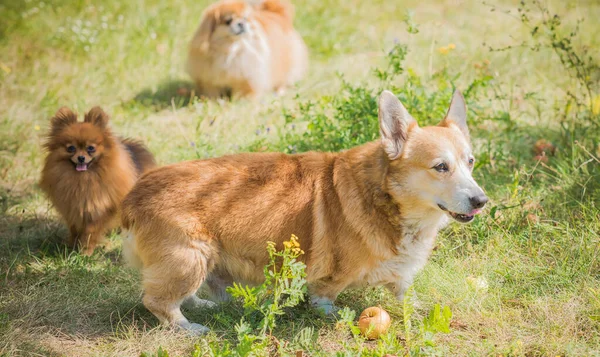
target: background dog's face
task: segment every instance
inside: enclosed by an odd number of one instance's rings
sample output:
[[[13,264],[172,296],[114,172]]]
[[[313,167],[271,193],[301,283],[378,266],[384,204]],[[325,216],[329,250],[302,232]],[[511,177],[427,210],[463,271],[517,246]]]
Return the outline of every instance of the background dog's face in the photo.
[[[472,153],[466,121],[466,107],[461,93],[455,93],[446,118],[437,126],[420,128],[395,96],[389,92],[384,92],[380,99],[380,124],[383,146],[391,161],[388,176],[388,183],[392,191],[398,191],[397,198],[411,205],[424,206],[443,211],[459,222],[467,223],[473,220],[475,214],[479,213],[488,200],[483,191],[471,176],[475,160]]]
[[[224,1],[213,5],[205,11],[197,36],[206,44],[214,42],[231,42],[236,40],[242,36],[253,33],[253,25],[251,20],[253,13],[252,6],[243,1]]]
[[[92,169],[97,162],[107,150],[106,131],[106,126],[108,122],[108,117],[100,108],[96,107],[86,114],[84,122],[77,122],[77,115],[67,108],[61,108],[52,119],[51,126],[51,131],[46,146],[50,149],[50,154],[55,162],[65,162],[69,161],[72,165],[74,170],[82,172]]]

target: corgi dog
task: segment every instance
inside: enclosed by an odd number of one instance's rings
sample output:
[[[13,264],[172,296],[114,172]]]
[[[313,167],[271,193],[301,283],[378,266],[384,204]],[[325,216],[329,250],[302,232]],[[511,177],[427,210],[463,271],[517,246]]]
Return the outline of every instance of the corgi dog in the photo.
[[[190,44],[187,62],[187,71],[196,84],[201,95],[208,97],[219,97],[225,95],[256,98],[270,91],[276,91],[280,93],[303,77],[308,66],[308,52],[304,42],[293,26],[293,6],[283,0],[262,0],[252,3],[242,0],[222,0],[206,8],[204,12],[199,26]]]
[[[474,161],[466,119],[467,110],[463,97],[458,91],[454,94],[447,114],[437,126],[420,127],[393,93],[384,90],[379,99],[380,139],[339,153],[310,152],[292,155],[277,153],[248,153],[180,163],[157,169],[144,176],[124,199],[122,215],[123,226],[129,231],[126,253],[142,271],[144,292],[143,303],[159,320],[199,333],[207,332],[207,327],[188,321],[180,311],[183,301],[199,307],[215,304],[198,298],[195,293],[203,285],[217,298],[227,298],[226,287],[233,283],[258,284],[264,280],[263,267],[268,263],[267,242],[272,240],[280,250],[292,234],[297,235],[306,266],[307,282],[312,304],[328,313],[334,311],[333,302],[341,291],[351,287],[385,285],[400,300],[418,272],[425,265],[434,246],[437,232],[452,220],[464,223],[471,222],[489,200],[472,176]]]
[[[51,120],[51,128],[45,144],[47,154],[40,181],[40,186],[63,218],[70,231],[69,245],[74,248],[80,248],[84,254],[90,255],[108,230],[118,225],[118,209],[122,200],[132,187],[139,176],[155,166],[154,158],[142,143],[129,139],[120,139],[113,134],[108,126],[109,116],[99,107],[92,108],[85,116],[83,122],[78,122],[76,114],[68,108],[62,107]]]

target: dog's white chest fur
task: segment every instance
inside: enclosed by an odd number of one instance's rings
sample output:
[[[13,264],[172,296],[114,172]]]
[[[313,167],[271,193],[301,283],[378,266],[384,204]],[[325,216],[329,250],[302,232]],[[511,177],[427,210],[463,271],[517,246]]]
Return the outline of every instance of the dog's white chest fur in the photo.
[[[362,281],[356,285],[368,285],[372,286],[387,285],[399,298],[412,282],[415,276],[425,265],[434,247],[438,230],[448,223],[448,219],[443,215],[420,221],[414,223],[408,224],[403,237],[397,247],[398,253],[389,259],[381,261],[376,267],[371,269],[362,276]]]
[[[241,81],[250,81],[254,87],[267,87],[269,82],[270,53],[270,49],[264,33],[258,28],[255,32],[229,46],[228,51],[217,56],[213,61],[212,73],[210,74],[213,82],[224,86]]]

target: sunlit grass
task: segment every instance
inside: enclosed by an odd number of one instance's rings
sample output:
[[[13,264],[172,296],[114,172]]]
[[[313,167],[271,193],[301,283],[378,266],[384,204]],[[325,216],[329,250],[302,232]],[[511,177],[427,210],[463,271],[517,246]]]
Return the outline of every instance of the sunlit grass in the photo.
[[[548,50],[534,52],[525,47],[504,51],[488,50],[522,43],[529,35],[516,18],[517,1],[501,2],[495,10],[479,1],[296,1],[298,28],[310,46],[312,62],[308,77],[283,97],[269,96],[258,102],[198,101],[178,89],[192,88],[183,70],[186,46],[207,1],[155,0],[94,2],[70,0],[46,2],[16,0],[0,4],[0,280],[0,355],[134,355],[163,346],[172,355],[186,355],[197,341],[181,333],[157,326],[157,321],[141,304],[138,276],[122,264],[119,234],[113,234],[106,249],[90,259],[64,249],[60,243],[67,233],[36,185],[43,155],[40,144],[50,116],[63,104],[82,112],[94,105],[102,105],[110,115],[115,132],[144,140],[162,164],[238,152],[254,145],[262,138],[265,143],[277,143],[285,130],[283,109],[297,113],[297,103],[336,94],[340,87],[339,71],[349,83],[377,86],[372,69],[380,65],[395,42],[405,43],[410,51],[404,66],[429,84],[437,83],[442,68],[458,76],[455,84],[460,88],[486,71],[493,77],[487,98],[472,105],[507,112],[508,125],[479,117],[474,140],[481,166],[474,173],[493,200],[494,215],[489,211],[470,226],[453,225],[442,232],[430,263],[416,280],[417,318],[423,316],[434,303],[450,306],[454,315],[451,334],[439,336],[438,346],[444,355],[591,355],[600,354],[600,220],[596,204],[600,199],[594,168],[598,137],[571,137],[561,130],[561,109],[574,82]],[[305,326],[315,326],[322,348],[333,352],[347,336],[335,328],[335,324],[302,305],[284,318],[275,333],[282,339],[291,339]],[[598,49],[600,7],[592,1],[550,1],[550,5],[572,26],[582,17],[580,42]],[[380,304],[392,314],[393,328],[401,335],[401,304],[380,288],[344,292],[336,303],[357,310]],[[244,313],[238,304],[230,304],[211,312],[185,311],[189,318],[213,328],[209,340],[232,338],[232,327]],[[533,160],[532,146],[540,137],[555,141],[561,154],[545,166]],[[419,33],[408,34],[404,21],[407,9],[412,9]],[[575,139],[588,140],[587,152],[573,144]],[[405,75],[397,80],[397,87],[405,85]]]

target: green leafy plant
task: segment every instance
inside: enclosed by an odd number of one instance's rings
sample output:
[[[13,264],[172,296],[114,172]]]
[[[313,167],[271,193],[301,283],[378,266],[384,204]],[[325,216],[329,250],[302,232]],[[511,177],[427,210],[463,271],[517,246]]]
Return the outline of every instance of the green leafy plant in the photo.
[[[568,94],[579,104],[587,103],[590,112],[594,113],[594,89],[598,89],[598,82],[600,78],[600,67],[598,63],[598,59],[593,57],[592,53],[589,49],[577,47],[576,42],[580,24],[584,20],[579,20],[574,28],[567,30],[559,15],[551,12],[545,3],[538,0],[530,2],[521,1],[518,9],[522,23],[530,28],[530,32],[534,42],[532,49],[537,51],[542,47],[547,47],[552,49],[559,59],[561,63],[579,83],[584,91],[569,91]],[[539,16],[531,16],[532,9],[536,9]]]
[[[268,242],[267,246],[270,262],[264,269],[265,280],[261,285],[254,287],[243,286],[235,283],[227,290],[233,297],[241,299],[246,310],[250,312],[257,311],[263,316],[259,329],[260,336],[271,332],[276,324],[276,316],[284,314],[284,308],[293,307],[303,300],[306,292],[306,281],[305,264],[297,259],[305,252],[301,251],[297,236],[292,235],[290,241],[284,242],[284,251],[277,251],[274,242]]]
[[[149,354],[144,352],[140,354],[140,357],[169,357],[169,353],[164,349],[161,347],[159,347],[156,351],[155,353]]]
[[[265,149],[294,153],[312,150],[329,151],[340,151],[378,139],[379,134],[378,119],[378,97],[384,89],[390,90],[397,95],[421,125],[437,124],[445,115],[454,89],[453,83],[457,76],[452,77],[446,68],[434,75],[433,86],[425,85],[421,77],[411,70],[405,68],[404,63],[408,51],[405,45],[396,43],[386,56],[386,64],[381,68],[374,68],[373,73],[379,80],[377,85],[372,87],[363,83],[353,84],[349,82],[340,74],[341,87],[339,92],[334,95],[325,95],[319,98],[298,103],[297,108],[284,110],[285,126],[282,139],[277,143],[267,143],[261,139],[249,146],[250,150]],[[483,71],[480,76],[473,79],[466,88],[464,94],[468,100],[475,100],[494,78]],[[502,113],[494,113],[492,117],[487,114],[486,119],[495,119],[505,121]],[[481,107],[474,105],[470,110],[478,111]],[[472,116],[472,120],[478,120],[478,116]]]
[[[208,350],[210,356],[269,356],[269,346],[271,333],[276,324],[276,317],[284,314],[284,309],[294,307],[304,300],[306,289],[306,281],[305,264],[298,259],[304,253],[301,248],[296,236],[292,235],[290,240],[283,243],[284,250],[278,251],[274,242],[268,242],[267,249],[269,256],[269,264],[264,267],[264,282],[256,287],[243,286],[236,283],[227,290],[234,298],[242,300],[247,315],[257,313],[261,316],[260,321],[255,327],[243,318],[235,327],[237,338],[237,343],[234,348],[228,341],[221,344],[217,343],[210,343],[203,346],[197,346],[195,354],[202,350]],[[305,329],[298,338],[298,343],[307,345],[313,331]]]
[[[579,88],[565,88],[570,99],[566,105],[564,114],[568,114],[572,103],[587,108],[587,114],[597,119],[600,114],[600,97],[598,93],[600,86],[600,69],[599,60],[589,46],[583,45],[579,39],[581,23],[585,20],[579,19],[574,26],[566,25],[561,16],[550,10],[547,3],[539,0],[526,1],[521,0],[517,9],[520,22],[529,30],[530,38],[524,40],[517,44],[498,49],[490,49],[494,51],[502,51],[511,49],[515,47],[525,47],[536,52],[547,49],[554,53],[567,73],[578,83]],[[493,5],[492,10],[497,9]]]
[[[418,333],[413,335],[411,318],[414,312],[414,306],[412,302],[414,298],[414,290],[412,286],[406,293],[403,302],[403,321],[405,338],[407,349],[406,356],[421,356],[425,355],[429,356],[438,354],[434,338],[437,333],[450,333],[450,325],[452,314],[450,308],[446,306],[442,308],[439,304],[435,304],[427,316],[424,317],[420,324]]]

